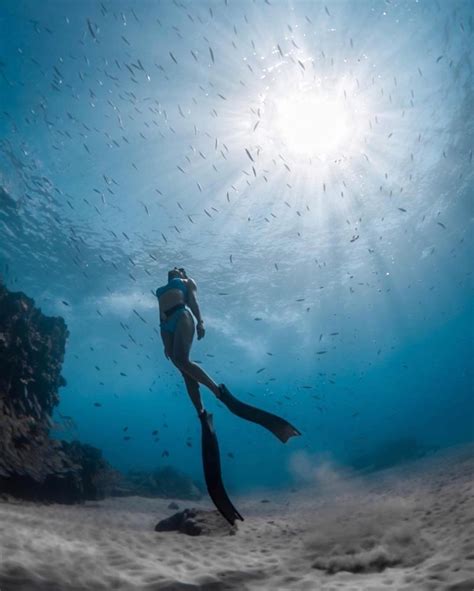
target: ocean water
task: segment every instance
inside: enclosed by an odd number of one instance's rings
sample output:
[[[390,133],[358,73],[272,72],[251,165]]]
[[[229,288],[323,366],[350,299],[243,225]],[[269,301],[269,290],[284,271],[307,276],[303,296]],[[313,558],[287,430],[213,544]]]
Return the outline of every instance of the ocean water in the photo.
[[[264,1],[168,2],[10,1],[0,5],[0,234],[2,278],[10,290],[26,292],[47,315],[63,316],[70,332],[62,372],[67,381],[55,414],[57,436],[98,446],[107,460],[122,471],[171,465],[202,481],[200,426],[178,370],[164,357],[155,292],[174,265],[183,266],[198,285],[198,299],[208,333],[193,345],[191,357],[241,399],[284,416],[303,432],[284,446],[264,430],[231,414],[201,387],[205,407],[212,412],[221,450],[224,480],[230,492],[244,492],[264,487],[285,488],[305,479],[314,462],[325,461],[348,467],[383,465],[474,439],[472,354],[473,350],[472,266],[473,128],[473,4],[467,1],[303,2]],[[67,428],[62,417],[72,417],[76,427]]]

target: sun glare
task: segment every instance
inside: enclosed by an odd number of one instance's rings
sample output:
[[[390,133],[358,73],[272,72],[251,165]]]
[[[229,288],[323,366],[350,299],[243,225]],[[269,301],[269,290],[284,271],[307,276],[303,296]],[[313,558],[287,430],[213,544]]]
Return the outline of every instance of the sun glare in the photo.
[[[370,133],[369,124],[371,110],[367,96],[361,93],[359,80],[352,74],[342,73],[329,76],[323,74],[310,82],[298,79],[293,73],[288,71],[288,63],[280,63],[276,66],[268,69],[268,79],[265,79],[265,89],[259,95],[257,107],[252,110],[247,125],[260,148],[273,148],[274,153],[280,154],[304,165],[316,158],[321,162],[348,162],[359,157]]]
[[[350,114],[341,101],[310,93],[301,93],[279,100],[276,104],[274,123],[277,131],[285,145],[293,152],[299,154],[324,158],[333,154],[343,147],[344,141],[348,139],[351,133],[351,125]]]

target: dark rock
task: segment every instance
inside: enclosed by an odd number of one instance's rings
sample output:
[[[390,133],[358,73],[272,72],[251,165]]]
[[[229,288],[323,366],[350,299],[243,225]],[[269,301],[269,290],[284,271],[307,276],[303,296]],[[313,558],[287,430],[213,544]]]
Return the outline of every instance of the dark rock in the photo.
[[[176,513],[171,516],[160,521],[155,527],[155,531],[159,532],[174,531],[179,531],[183,523],[188,516],[189,510],[184,510],[184,511]]]
[[[68,442],[62,441],[62,449],[68,458],[73,461],[81,482],[82,495],[85,500],[99,500],[105,498],[121,477],[120,473],[112,468],[104,459],[100,450],[90,445],[81,443],[77,441]]]
[[[173,501],[168,505],[168,509],[174,510],[178,510],[179,509],[179,505],[175,502]]]
[[[161,520],[155,527],[155,531],[162,532],[177,531],[192,536],[206,535],[211,536],[217,536],[234,535],[238,526],[231,526],[216,510],[208,511],[192,508],[174,514],[168,518]]]
[[[52,412],[59,402],[58,388],[66,384],[61,372],[68,332],[64,320],[45,316],[24,293],[10,293],[4,285],[0,284],[0,492],[29,500],[51,501],[69,503],[98,498],[102,495],[101,488],[113,472],[100,455],[99,450],[74,442],[70,444],[50,438]]]

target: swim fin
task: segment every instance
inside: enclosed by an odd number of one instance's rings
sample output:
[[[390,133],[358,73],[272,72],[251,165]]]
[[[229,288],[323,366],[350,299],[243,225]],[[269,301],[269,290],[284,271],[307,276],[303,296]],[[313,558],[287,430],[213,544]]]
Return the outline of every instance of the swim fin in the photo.
[[[294,427],[284,419],[271,413],[242,402],[237,399],[232,395],[224,384],[220,384],[219,389],[221,393],[219,400],[223,402],[231,412],[242,418],[261,425],[269,430],[284,443],[293,436],[301,435],[300,431]]]
[[[199,416],[201,421],[202,433],[202,455],[205,480],[209,494],[216,507],[225,519],[233,526],[236,519],[244,520],[230,500],[226,492],[222,481],[219,449],[216,435],[213,424],[213,416],[204,410]]]

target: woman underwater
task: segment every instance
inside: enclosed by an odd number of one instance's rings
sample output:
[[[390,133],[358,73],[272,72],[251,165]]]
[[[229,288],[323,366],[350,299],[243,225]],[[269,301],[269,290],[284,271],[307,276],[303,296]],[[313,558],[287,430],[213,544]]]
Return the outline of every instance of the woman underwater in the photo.
[[[220,460],[217,439],[213,428],[212,417],[203,407],[199,387],[200,383],[205,386],[232,412],[242,418],[259,424],[268,429],[284,443],[292,436],[302,435],[299,431],[284,419],[273,414],[240,401],[233,396],[224,384],[219,385],[198,365],[190,360],[189,356],[195,331],[199,340],[205,336],[205,330],[196,296],[197,286],[193,279],[188,278],[184,269],[175,267],[168,272],[168,283],[156,290],[160,313],[160,326],[165,355],[181,372],[189,395],[201,420],[202,436],[203,463],[206,482],[209,493],[216,506],[224,517],[233,525],[236,518],[244,520],[228,498],[221,479]],[[197,321],[196,330],[194,323],[193,314]]]

